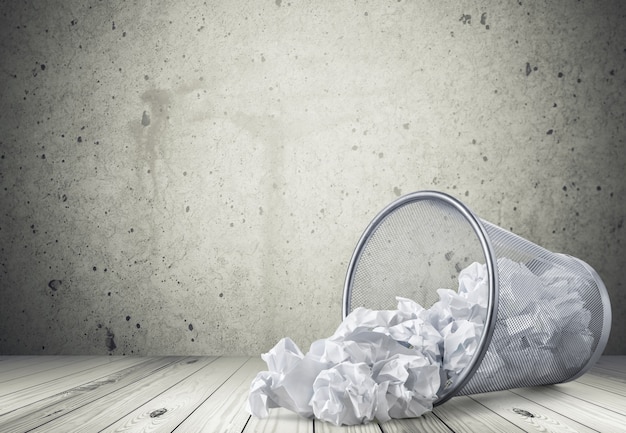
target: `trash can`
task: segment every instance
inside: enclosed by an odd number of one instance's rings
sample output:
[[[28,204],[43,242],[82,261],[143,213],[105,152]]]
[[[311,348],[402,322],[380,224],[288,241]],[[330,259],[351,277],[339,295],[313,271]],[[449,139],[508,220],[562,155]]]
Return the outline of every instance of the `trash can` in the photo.
[[[486,309],[481,310],[483,327],[476,346],[468,348],[470,359],[459,373],[443,379],[435,404],[440,404],[454,396],[564,382],[575,379],[589,370],[601,355],[607,343],[611,322],[610,303],[606,288],[598,274],[586,263],[574,257],[549,251],[496,225],[480,219],[460,201],[442,192],[420,191],[403,196],[385,207],[371,222],[358,242],[349,264],[343,294],[343,318],[359,306],[374,310],[394,309],[397,296],[413,300],[427,309],[439,300],[437,289],[457,286],[466,269],[476,269],[485,275],[484,293]]]

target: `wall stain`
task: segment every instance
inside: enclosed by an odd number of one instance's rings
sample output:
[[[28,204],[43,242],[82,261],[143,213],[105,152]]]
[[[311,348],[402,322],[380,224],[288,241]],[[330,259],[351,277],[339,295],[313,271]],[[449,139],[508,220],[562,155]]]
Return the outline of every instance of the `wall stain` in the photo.
[[[56,291],[59,289],[62,283],[62,281],[60,280],[54,279],[49,281],[48,286],[51,290]]]
[[[470,24],[471,26],[471,18],[472,18],[470,14],[462,14],[461,18],[458,20],[461,22],[465,25],[466,24]]]
[[[115,350],[117,346],[116,345],[114,340],[115,334],[108,328],[106,328],[106,332],[107,332],[105,340],[105,344],[108,350],[111,351]]]

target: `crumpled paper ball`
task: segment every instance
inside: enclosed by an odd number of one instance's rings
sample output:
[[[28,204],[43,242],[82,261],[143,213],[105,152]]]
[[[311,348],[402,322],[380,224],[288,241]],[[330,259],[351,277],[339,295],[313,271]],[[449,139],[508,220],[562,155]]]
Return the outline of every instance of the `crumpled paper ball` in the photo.
[[[376,420],[384,422],[392,418],[417,417],[430,410],[443,386],[449,386],[472,363],[482,337],[489,299],[489,279],[485,264],[473,263],[460,272],[458,290],[438,288],[439,300],[427,309],[409,299],[397,297],[398,309],[378,311],[360,307],[352,311],[329,338],[314,341],[305,355],[292,340],[285,338],[261,358],[268,364],[268,371],[261,371],[251,384],[247,408],[253,416],[266,417],[270,408],[284,407],[304,417],[312,417],[338,425],[354,425]],[[487,381],[505,376],[514,380],[522,379],[527,365],[533,365],[533,375],[548,378],[555,368],[579,368],[590,357],[593,337],[588,328],[591,316],[577,290],[584,283],[557,269],[542,269],[542,274],[536,275],[524,264],[502,258],[497,261],[500,273],[500,307],[497,324],[489,347],[475,373],[478,378]]]

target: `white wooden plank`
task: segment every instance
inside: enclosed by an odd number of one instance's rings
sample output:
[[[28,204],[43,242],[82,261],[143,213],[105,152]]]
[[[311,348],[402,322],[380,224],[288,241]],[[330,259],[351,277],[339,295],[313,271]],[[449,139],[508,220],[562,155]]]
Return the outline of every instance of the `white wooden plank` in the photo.
[[[613,377],[608,377],[604,375],[600,375],[591,373],[588,373],[579,378],[575,382],[581,383],[598,388],[604,391],[611,392],[624,396],[626,396],[626,379],[619,378]]]
[[[314,420],[314,429],[315,433],[382,433],[381,428],[377,422],[371,422],[366,424],[350,426],[336,426],[332,424],[318,420]]]
[[[242,433],[281,433],[285,432],[296,433],[313,433],[313,420],[306,419],[287,409],[283,408],[275,408],[270,411],[269,417],[262,419],[251,417]],[[233,428],[232,432],[238,431]],[[211,430],[204,430],[208,432]]]
[[[449,428],[458,433],[482,433],[486,431],[508,433],[524,431],[511,422],[466,396],[459,396],[451,399],[441,405],[434,408],[433,413],[445,423]]]
[[[38,356],[6,356],[0,358],[0,383],[5,380],[5,374],[10,371],[27,368],[45,362],[44,360],[50,357]],[[11,379],[15,377],[9,375],[8,378]]]
[[[624,431],[624,426],[626,426],[626,417],[608,409],[602,407],[558,391],[551,386],[545,386],[541,387],[526,388],[510,390],[512,392],[530,400],[590,428],[603,432],[615,432]]]
[[[613,411],[626,416],[626,397],[615,393],[604,391],[598,388],[577,382],[570,382],[549,386],[549,387],[566,394]]]
[[[76,363],[92,360],[98,362],[102,361],[102,357],[68,356],[42,356],[32,360],[27,360],[20,366],[15,364],[22,361],[12,362],[6,365],[6,369],[0,364],[0,395],[4,395],[12,390],[19,389],[19,387],[11,388],[12,384],[21,383],[25,385],[29,381],[20,379],[31,376],[31,380],[37,383],[44,379],[53,380],[60,374],[67,374],[67,366]]]
[[[204,367],[150,401],[139,407],[114,423],[101,430],[101,433],[172,431],[186,418],[207,399],[234,373],[245,363],[246,358],[219,358],[208,366]],[[163,412],[160,416],[155,416],[155,411]]]
[[[248,429],[253,428],[254,422],[249,426],[245,426],[251,416],[245,409],[251,382],[258,372],[265,368],[265,364],[260,358],[256,357],[249,360],[230,377],[183,422],[173,431],[177,433],[193,432],[198,433],[214,433],[241,432],[244,428]]]
[[[612,379],[616,378],[623,381],[626,381],[626,372],[615,370],[603,368],[604,367],[595,366],[586,374],[591,374],[608,377]]]
[[[151,358],[141,357],[129,358],[128,362],[129,366],[123,369],[124,364],[116,363],[115,366],[123,368],[111,374],[99,377],[98,379],[19,408],[0,417],[3,433],[15,433],[29,431],[73,411],[106,395],[122,388],[147,376],[157,370],[180,359],[172,357],[155,357]],[[106,370],[100,371],[106,375]]]
[[[472,395],[469,397],[506,419],[520,428],[526,430],[530,429],[532,430],[558,432],[568,432],[591,433],[596,431],[569,418],[511,392],[509,390]]]
[[[379,425],[384,433],[401,433],[418,432],[441,433],[449,433],[453,431],[450,428],[432,413],[427,413],[417,418],[392,420]]]
[[[600,367],[617,371],[620,371],[626,373],[626,356],[602,356],[596,363],[597,366]]]
[[[182,358],[182,359],[159,370],[148,376],[121,389],[83,406],[32,431],[39,433],[43,432],[50,433],[73,433],[98,432],[110,425],[134,410],[153,400],[159,395],[202,368],[213,362],[215,358],[201,357]]]
[[[31,359],[38,359],[42,357],[43,356],[33,355],[0,355],[0,364],[7,361],[12,362],[16,360],[17,359],[24,359],[22,360]]]
[[[99,377],[98,368],[109,365],[113,370],[117,369],[116,365],[122,358],[99,357],[86,359],[55,369],[53,374],[46,371],[2,383],[0,401],[0,414],[6,413],[19,407],[45,398]]]

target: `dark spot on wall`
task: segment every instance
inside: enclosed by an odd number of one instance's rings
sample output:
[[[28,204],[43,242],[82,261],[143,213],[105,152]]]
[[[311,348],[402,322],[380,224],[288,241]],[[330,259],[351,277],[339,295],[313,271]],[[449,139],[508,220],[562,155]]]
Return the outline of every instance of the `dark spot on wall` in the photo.
[[[94,272],[97,271],[97,267],[95,266],[94,265],[92,269]]]
[[[46,65],[45,64],[41,64],[40,67],[43,72],[46,68]]]
[[[111,351],[115,350],[117,346],[116,345],[114,339],[115,335],[114,334],[111,330],[107,328],[106,331],[107,331],[105,340],[105,344],[108,350]]]
[[[560,72],[556,75],[560,78],[561,78],[565,75],[561,72]]]
[[[125,321],[130,321],[131,318],[132,317],[127,315],[125,319],[127,320]]]
[[[223,293],[219,293],[219,295],[217,295],[221,298],[225,296],[224,295]]]
[[[77,142],[79,143],[83,143],[81,142],[83,141],[81,136],[78,136],[77,138]]]
[[[449,261],[453,258],[454,254],[454,252],[452,251],[448,251],[444,256],[447,261]]]
[[[393,191],[396,196],[400,196],[402,194],[402,190],[398,187],[394,187],[393,190]]]
[[[485,12],[481,14],[480,23],[482,25],[486,25],[486,21],[487,13]]]
[[[193,329],[194,329],[192,324],[190,323],[188,326],[189,331],[193,331]]]
[[[462,14],[461,18],[458,20],[461,22],[465,25],[466,24],[471,24],[471,15],[467,14]]]
[[[530,64],[530,63],[527,62],[526,65],[526,70],[525,68],[526,76],[530,75],[530,74],[532,71]]]
[[[404,129],[408,130],[410,125],[409,123],[404,123],[403,126]]]
[[[601,191],[602,187],[601,189],[601,186],[598,186],[596,187],[597,191]]]
[[[488,157],[487,156],[483,156],[483,161],[486,161],[484,162],[488,161]]]
[[[567,191],[567,186],[563,185],[565,186],[562,187],[563,191]]]
[[[552,135],[553,133],[553,129],[549,129],[546,133],[548,135]]]
[[[185,211],[188,212],[190,211],[190,207],[188,206],[186,206]]]
[[[275,4],[279,7],[281,6],[282,0],[275,0]]]
[[[59,289],[62,283],[62,281],[60,280],[54,279],[49,281],[48,286],[51,290],[56,291]]]
[[[138,329],[142,328],[141,327],[141,326],[138,322],[136,325],[137,330]]]
[[[147,111],[143,111],[141,123],[144,127],[146,127],[150,125],[150,117]]]

